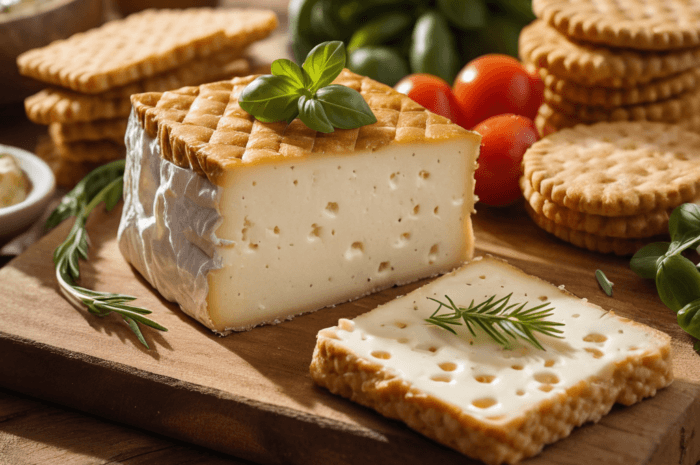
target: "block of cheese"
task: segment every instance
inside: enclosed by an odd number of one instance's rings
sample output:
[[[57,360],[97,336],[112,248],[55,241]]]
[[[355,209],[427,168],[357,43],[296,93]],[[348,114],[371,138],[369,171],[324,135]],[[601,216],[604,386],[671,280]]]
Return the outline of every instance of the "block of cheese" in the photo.
[[[628,406],[654,394],[672,381],[670,336],[606,311],[501,261],[487,257],[478,258],[461,268],[353,320],[340,319],[338,326],[320,330],[310,370],[315,382],[333,392],[375,409],[385,416],[402,420],[412,428],[441,443],[488,464],[515,463],[540,452],[544,445],[569,435],[573,428],[589,421],[597,422],[617,402]],[[526,343],[516,342],[510,350],[502,348],[478,328],[474,338],[464,326],[455,327],[456,335],[425,321],[439,306],[429,297],[445,301],[445,294],[461,307],[480,302],[491,296],[503,297],[512,292],[510,303],[548,304],[555,309],[548,320],[563,323],[563,339],[537,335],[545,350],[540,350]]]
[[[166,299],[177,302],[184,311],[220,334],[284,320],[296,315],[354,299],[385,288],[450,271],[473,257],[473,235],[470,217],[474,205],[473,176],[481,137],[423,109],[407,97],[375,81],[344,71],[335,82],[359,90],[379,120],[373,125],[326,134],[317,133],[298,121],[263,124],[241,109],[236,100],[253,76],[162,93],[140,94],[132,97],[133,110],[127,130],[127,165],[124,194],[125,202],[118,243],[124,256]]]

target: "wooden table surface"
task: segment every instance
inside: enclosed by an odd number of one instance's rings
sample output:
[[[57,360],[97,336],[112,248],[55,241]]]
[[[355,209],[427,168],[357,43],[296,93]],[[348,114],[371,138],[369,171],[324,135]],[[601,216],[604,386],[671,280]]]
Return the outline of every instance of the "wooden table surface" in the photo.
[[[164,463],[175,465],[198,464],[249,464],[250,462],[152,433],[126,426],[58,405],[36,399],[20,393],[0,388],[0,465],[11,465],[50,464],[54,465],[75,464],[113,464],[134,465]],[[19,104],[0,106],[0,144],[16,146],[33,152],[39,136],[46,133],[46,127],[31,123],[26,117],[23,105]],[[286,20],[285,15],[287,0],[259,0],[255,1],[225,0],[221,4],[229,6],[251,6],[274,9],[280,20],[280,28],[272,37],[256,47],[256,56],[269,57],[287,53]],[[14,257],[0,254],[0,268]]]
[[[134,465],[159,463],[180,464],[246,464],[250,462],[183,442],[160,436],[151,432],[129,427],[58,405],[32,398],[24,394],[0,388],[0,465],[18,465],[46,463],[55,464],[111,464],[116,463]],[[45,128],[31,123],[26,119],[22,105],[0,107],[0,143],[19,147],[33,151],[38,135],[45,133]],[[278,53],[286,48],[286,39],[282,32],[278,34],[264,46],[263,55],[273,50]],[[286,0],[263,0],[255,5],[272,7],[280,11]],[[6,264],[10,257],[0,257],[0,266]],[[287,19],[281,18],[282,25]],[[246,2],[233,2],[239,4]]]

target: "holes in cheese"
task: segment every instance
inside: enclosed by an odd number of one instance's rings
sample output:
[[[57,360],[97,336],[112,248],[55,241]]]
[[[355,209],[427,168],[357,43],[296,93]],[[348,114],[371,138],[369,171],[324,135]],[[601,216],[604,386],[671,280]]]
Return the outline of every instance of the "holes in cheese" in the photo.
[[[607,337],[601,334],[597,333],[593,333],[586,335],[583,339],[583,341],[587,342],[602,343],[606,341],[607,341]]]
[[[311,225],[311,232],[310,232],[308,237],[309,241],[313,241],[320,240],[321,236],[322,228],[317,224],[315,223]]]
[[[421,170],[419,173],[420,180],[421,179],[425,180],[429,179],[431,173],[425,170]]]
[[[439,375],[434,375],[430,377],[432,381],[448,383],[452,381],[452,379],[449,375],[443,374],[437,374]]]
[[[391,358],[391,354],[385,351],[381,351],[377,350],[379,351],[374,351],[370,354],[374,357],[380,359],[387,360]]]
[[[480,398],[473,401],[472,400],[472,405],[480,409],[486,409],[494,406],[498,403],[497,400],[491,397],[483,397],[485,398]]]
[[[482,383],[488,384],[493,382],[496,378],[496,376],[484,374],[480,374],[482,375],[478,375],[474,376],[474,378],[477,382]]]
[[[419,214],[420,210],[420,205],[415,205],[413,209],[413,215],[416,216]]]
[[[381,274],[389,271],[392,269],[390,262],[381,262],[378,268],[377,272]]]
[[[455,371],[457,369],[457,365],[455,363],[451,362],[443,362],[438,365],[442,370],[449,372]]]
[[[328,202],[325,208],[325,211],[328,216],[334,217],[338,214],[339,210],[339,206],[338,203],[334,202]]]
[[[556,374],[549,372],[539,372],[534,375],[534,379],[538,382],[544,384],[556,384],[560,382],[559,378]]]

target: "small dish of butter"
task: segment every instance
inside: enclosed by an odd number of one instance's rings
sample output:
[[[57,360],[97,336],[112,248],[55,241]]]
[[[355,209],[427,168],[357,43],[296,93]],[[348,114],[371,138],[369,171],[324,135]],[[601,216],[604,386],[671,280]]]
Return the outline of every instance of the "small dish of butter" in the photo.
[[[55,178],[49,166],[42,160],[32,153],[15,147],[0,145],[0,245],[18,235],[27,229],[41,217],[52,197],[55,187]]]

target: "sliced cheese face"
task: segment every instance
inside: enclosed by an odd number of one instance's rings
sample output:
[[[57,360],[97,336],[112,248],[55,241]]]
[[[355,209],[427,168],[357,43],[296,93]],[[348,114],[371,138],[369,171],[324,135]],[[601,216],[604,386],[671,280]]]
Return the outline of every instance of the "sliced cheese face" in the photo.
[[[450,271],[472,257],[473,237],[470,216],[474,206],[473,175],[478,149],[478,137],[419,144],[391,144],[375,151],[358,151],[348,154],[320,154],[274,163],[257,164],[226,172],[216,185],[189,170],[178,167],[160,157],[158,141],[147,135],[132,115],[127,134],[127,168],[124,211],[119,233],[121,252],[167,299],[177,301],[186,312],[218,332],[246,329],[264,323],[275,323],[302,313],[354,299],[385,288]]]
[[[581,389],[580,384],[612,379],[614,370],[635,358],[669,353],[669,338],[659,332],[601,309],[498,260],[478,258],[462,268],[353,320],[341,320],[339,326],[321,331],[318,339],[331,338],[336,347],[386,371],[387,376],[406,382],[421,393],[456,407],[467,416],[485,424],[502,425],[536,410],[548,402],[560,402]],[[526,343],[516,342],[512,350],[503,349],[478,328],[474,338],[464,326],[455,326],[457,335],[425,322],[439,306],[429,298],[445,301],[446,294],[459,306],[468,306],[472,300],[478,303],[494,295],[499,298],[513,292],[511,303],[550,304],[554,315],[547,320],[564,323],[562,339],[536,335],[546,350],[542,351]],[[654,379],[650,392],[671,382],[670,361],[667,372]]]

